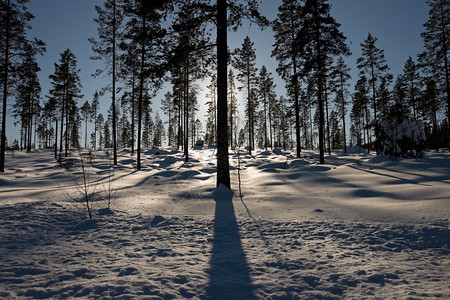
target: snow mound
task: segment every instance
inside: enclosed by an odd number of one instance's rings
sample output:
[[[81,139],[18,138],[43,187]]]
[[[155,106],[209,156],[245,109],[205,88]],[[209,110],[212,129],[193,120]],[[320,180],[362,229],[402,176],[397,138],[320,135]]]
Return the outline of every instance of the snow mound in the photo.
[[[289,166],[290,168],[294,168],[303,167],[308,165],[311,163],[308,161],[306,161],[302,159],[294,159],[289,162]]]
[[[279,148],[274,148],[273,151],[274,154],[277,155],[283,155],[288,154],[284,152],[283,149]]]
[[[368,162],[372,164],[378,164],[386,162],[392,162],[392,160],[389,156],[385,155],[377,155],[379,156],[375,156],[369,159]]]
[[[168,155],[170,156],[166,156],[162,162],[160,163],[160,167],[167,167],[171,165],[176,163],[177,162],[177,158],[174,156],[172,156]]]

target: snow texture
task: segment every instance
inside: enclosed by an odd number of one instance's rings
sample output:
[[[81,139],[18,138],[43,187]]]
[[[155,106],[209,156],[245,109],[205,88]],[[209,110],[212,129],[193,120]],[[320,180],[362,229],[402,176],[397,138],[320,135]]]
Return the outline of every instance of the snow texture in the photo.
[[[448,153],[427,153],[426,158],[394,161],[385,156],[373,156],[356,148],[346,154],[336,152],[326,158],[326,165],[318,165],[318,153],[303,150],[301,160],[284,150],[256,151],[253,156],[248,156],[243,148],[240,154],[241,165],[242,194],[238,193],[237,154],[230,155],[233,191],[221,186],[215,188],[215,150],[204,148],[190,152],[191,162],[184,162],[182,152],[169,148],[153,149],[143,153],[142,172],[134,171],[134,157],[124,150],[119,152],[119,165],[112,168],[109,156],[105,151],[97,151],[88,170],[95,195],[93,220],[88,220],[83,202],[75,202],[78,192],[73,182],[79,175],[76,152],[65,162],[72,162],[62,169],[53,159],[51,149],[30,153],[7,153],[6,173],[0,176],[0,299],[330,299],[450,299],[450,230],[449,225],[450,163]],[[107,194],[112,196],[111,209],[105,209]]]

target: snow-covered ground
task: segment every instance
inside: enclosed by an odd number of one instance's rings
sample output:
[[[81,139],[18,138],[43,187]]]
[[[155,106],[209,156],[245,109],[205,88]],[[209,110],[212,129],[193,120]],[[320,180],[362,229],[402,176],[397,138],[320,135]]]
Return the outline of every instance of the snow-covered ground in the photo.
[[[327,156],[325,165],[318,165],[316,152],[302,151],[302,159],[295,159],[289,151],[258,151],[252,156],[240,153],[241,195],[238,180],[238,157],[235,152],[230,158],[233,193],[222,186],[215,190],[215,153],[213,149],[195,149],[190,152],[191,160],[185,164],[181,152],[168,148],[149,150],[143,153],[142,172],[135,171],[134,159],[126,149],[119,152],[119,166],[112,168],[107,151],[95,151],[92,166],[88,164],[84,174],[90,175],[88,193],[94,195],[94,219],[89,221],[83,203],[74,202],[82,196],[73,184],[81,178],[77,151],[67,162],[67,168],[59,168],[50,149],[30,153],[7,153],[6,173],[0,175],[0,299],[69,299],[78,297],[88,299],[419,299],[450,299],[450,153],[427,153],[427,158],[394,162],[386,158],[361,153]],[[107,196],[111,196],[111,211],[105,210]]]

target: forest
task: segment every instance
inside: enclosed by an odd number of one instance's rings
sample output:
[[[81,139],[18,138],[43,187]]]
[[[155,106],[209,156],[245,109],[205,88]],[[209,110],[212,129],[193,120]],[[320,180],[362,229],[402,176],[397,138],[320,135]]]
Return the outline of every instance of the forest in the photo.
[[[448,8],[448,1],[429,1],[429,18],[422,33],[425,51],[405,61],[402,74],[391,74],[382,49],[377,48],[377,38],[370,33],[361,43],[362,55],[357,60],[358,76],[355,86],[349,85],[350,71],[345,59],[350,53],[344,32],[330,14],[330,5],[325,1],[281,1],[276,20],[268,20],[258,12],[257,1],[227,2],[228,30],[237,30],[245,17],[264,29],[272,26],[276,41],[271,52],[279,64],[276,70],[267,70],[266,66],[257,67],[254,45],[250,37],[246,37],[240,48],[227,50],[222,58],[219,46],[226,47],[226,38],[220,37],[217,6],[206,1],[160,1],[150,4],[145,1],[125,1],[115,0],[95,7],[97,12],[98,36],[89,38],[93,51],[92,60],[102,60],[105,67],[92,76],[110,76],[109,83],[98,91],[91,100],[83,100],[76,55],[68,48],[55,63],[54,74],[48,74],[53,88],[44,96],[36,73],[40,70],[35,57],[45,54],[45,41],[26,38],[33,17],[27,10],[26,1],[2,1],[1,26],[4,38],[1,45],[3,110],[2,115],[2,150],[0,168],[4,170],[5,149],[26,150],[54,147],[56,155],[72,148],[113,148],[115,165],[118,148],[130,148],[133,155],[137,151],[137,166],[139,170],[141,147],[168,145],[183,149],[188,160],[188,149],[201,139],[207,144],[229,148],[244,147],[251,153],[253,149],[281,147],[285,149],[295,149],[299,158],[302,149],[319,149],[322,164],[325,152],[357,145],[367,150],[393,157],[420,157],[424,150],[446,148],[449,143],[449,125]],[[198,115],[199,81],[209,80],[207,113],[204,117]],[[7,142],[4,124],[8,115],[12,115],[19,131],[19,139]],[[161,102],[161,109],[165,116],[152,115],[156,95],[164,84],[172,87]],[[284,80],[287,95],[277,95],[272,71]],[[99,111],[99,95],[111,95],[108,112]],[[228,70],[219,77],[221,60],[227,60]],[[245,112],[240,115],[238,102],[242,103]]]
[[[262,13],[265,1],[249,0],[97,0],[96,6],[92,3],[96,33],[85,37],[91,51],[88,62],[100,66],[91,77],[96,91],[87,96],[82,76],[80,54],[64,45],[47,75],[39,59],[49,52],[51,42],[32,36],[32,0],[0,0],[0,77],[2,94],[0,176],[0,299],[270,299],[450,299],[450,153],[450,99],[448,58],[449,0],[427,0],[428,17],[420,34],[424,50],[407,58],[400,74],[392,74],[381,42],[385,36],[368,33],[357,44],[362,54],[351,62],[351,45],[327,0],[280,0],[276,18],[270,19]],[[273,35],[274,43],[267,46],[277,67],[261,64],[254,36],[249,34],[232,47],[233,35],[248,24]],[[50,89],[44,88],[43,77],[48,78]]]

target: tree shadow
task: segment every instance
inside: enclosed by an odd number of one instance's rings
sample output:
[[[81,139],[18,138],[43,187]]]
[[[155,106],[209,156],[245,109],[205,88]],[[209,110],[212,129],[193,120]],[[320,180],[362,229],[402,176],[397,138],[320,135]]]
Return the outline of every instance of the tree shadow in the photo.
[[[232,200],[233,196],[233,192],[221,186],[212,194],[216,203],[214,225],[214,234],[212,254],[209,273],[210,277],[209,284],[206,288],[206,295],[204,299],[253,299],[254,288],[249,273],[249,269],[244,251],[241,243],[239,231],[236,219]]]

